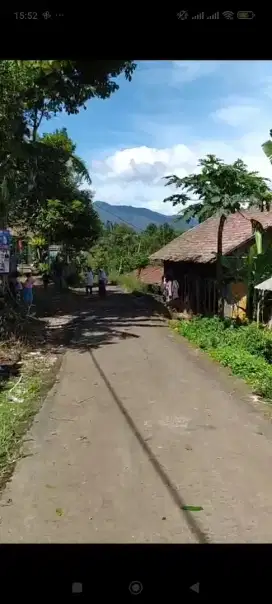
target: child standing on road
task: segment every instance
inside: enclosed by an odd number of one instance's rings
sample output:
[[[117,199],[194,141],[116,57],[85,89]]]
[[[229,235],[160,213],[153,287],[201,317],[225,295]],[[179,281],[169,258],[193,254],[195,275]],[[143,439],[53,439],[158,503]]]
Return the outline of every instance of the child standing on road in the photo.
[[[23,296],[23,298],[25,303],[28,307],[28,311],[29,311],[33,303],[33,290],[34,280],[31,273],[26,274],[26,279],[24,283]]]

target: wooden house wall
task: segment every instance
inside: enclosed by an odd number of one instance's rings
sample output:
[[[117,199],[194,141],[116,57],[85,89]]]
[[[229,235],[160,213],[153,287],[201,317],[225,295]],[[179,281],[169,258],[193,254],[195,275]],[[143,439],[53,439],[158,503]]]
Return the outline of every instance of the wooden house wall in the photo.
[[[210,264],[191,263],[181,262],[165,262],[164,271],[167,276],[178,281],[179,285],[180,311],[182,310],[196,314],[215,314],[217,311],[217,298],[216,273],[216,267],[214,263]]]
[[[208,263],[180,262],[164,261],[164,274],[178,281],[179,285],[180,304],[181,308],[196,314],[202,314],[207,315],[216,314],[218,305],[216,274],[216,262]],[[226,301],[228,308],[226,308],[226,315],[244,317],[248,303],[246,287],[245,283],[233,283],[230,278],[228,288],[235,303]],[[238,258],[242,256],[247,256],[250,248],[255,242],[254,237],[228,255]],[[264,233],[263,240],[263,249],[272,244],[272,227]],[[241,290],[241,299],[237,300],[237,285]]]

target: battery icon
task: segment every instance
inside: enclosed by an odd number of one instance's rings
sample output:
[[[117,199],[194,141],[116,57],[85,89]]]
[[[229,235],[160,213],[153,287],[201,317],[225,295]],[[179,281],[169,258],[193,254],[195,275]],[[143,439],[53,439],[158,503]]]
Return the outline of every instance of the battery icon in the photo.
[[[256,15],[252,12],[254,11],[238,11],[237,16],[238,19],[253,19],[255,16]]]

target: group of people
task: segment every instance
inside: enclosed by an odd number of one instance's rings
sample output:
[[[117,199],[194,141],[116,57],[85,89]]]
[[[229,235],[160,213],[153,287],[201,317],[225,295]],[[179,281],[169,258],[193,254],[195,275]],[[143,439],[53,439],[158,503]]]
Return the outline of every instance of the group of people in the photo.
[[[100,297],[102,298],[106,296],[106,288],[108,281],[107,276],[104,270],[100,268],[97,273],[98,287],[98,292]],[[94,284],[94,273],[91,267],[88,267],[85,276],[85,282],[86,294],[92,294],[92,292]]]
[[[22,280],[20,273],[17,271],[10,275],[9,282],[9,289],[12,296],[17,302],[23,301],[29,310],[33,304],[33,287],[35,283],[35,279],[33,277],[31,272],[27,273],[24,280]],[[98,290],[99,296],[102,298],[106,296],[106,288],[108,281],[107,275],[101,267],[97,272]],[[85,284],[86,294],[92,294],[95,277],[94,273],[91,267],[88,267],[85,276]],[[49,275],[45,272],[42,276],[44,286],[46,289],[49,282]]]
[[[162,280],[162,292],[163,298],[166,303],[170,303],[171,301],[176,299],[179,298],[179,284],[177,280],[172,278],[170,275],[163,275]]]

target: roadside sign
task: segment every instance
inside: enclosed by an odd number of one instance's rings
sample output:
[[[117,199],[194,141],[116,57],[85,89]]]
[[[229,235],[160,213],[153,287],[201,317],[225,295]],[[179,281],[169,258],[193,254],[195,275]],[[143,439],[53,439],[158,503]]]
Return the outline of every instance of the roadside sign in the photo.
[[[7,230],[0,230],[0,247],[9,247],[11,244],[11,235],[9,231]]]
[[[8,274],[10,270],[10,249],[8,248],[4,249],[4,247],[0,247],[0,274]]]

